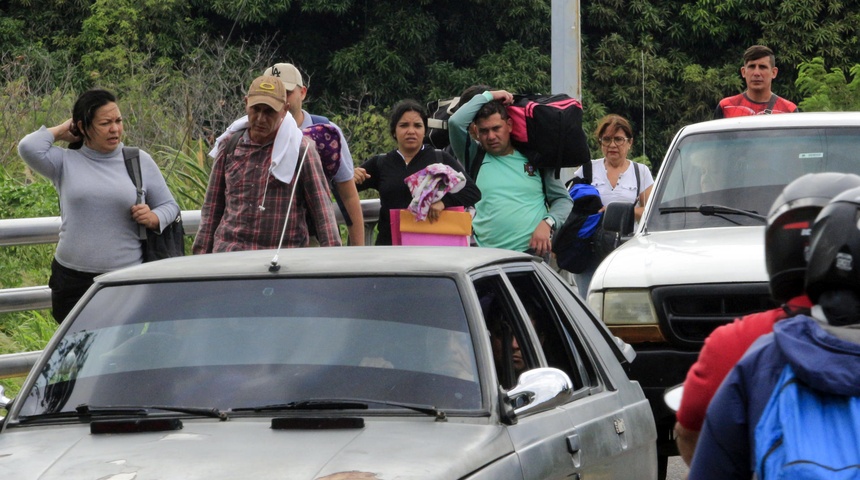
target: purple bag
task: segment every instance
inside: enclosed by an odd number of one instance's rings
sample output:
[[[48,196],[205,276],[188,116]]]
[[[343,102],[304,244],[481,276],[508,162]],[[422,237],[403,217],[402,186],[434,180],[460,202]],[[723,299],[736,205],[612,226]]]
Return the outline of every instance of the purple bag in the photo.
[[[336,128],[329,124],[316,124],[302,130],[304,135],[313,141],[319,154],[327,181],[331,181],[337,172],[341,164],[341,141],[340,134]]]

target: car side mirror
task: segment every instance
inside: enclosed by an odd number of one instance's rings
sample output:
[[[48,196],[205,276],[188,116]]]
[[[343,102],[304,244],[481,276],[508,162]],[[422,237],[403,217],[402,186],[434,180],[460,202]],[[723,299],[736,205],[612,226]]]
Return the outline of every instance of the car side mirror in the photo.
[[[620,338],[616,336],[613,336],[613,339],[617,347],[618,347],[628,364],[633,362],[637,356],[636,352],[631,345]]]
[[[682,383],[669,388],[664,392],[664,402],[672,411],[677,412],[680,406],[681,401],[683,394],[684,388],[684,384]]]
[[[514,416],[519,416],[552,409],[571,400],[573,395],[573,385],[568,375],[564,372],[555,368],[538,368],[522,372],[516,386],[507,392],[507,401],[513,408]]]
[[[634,231],[635,209],[635,204],[626,202],[612,202],[607,205],[602,218],[602,227],[605,232],[618,234],[620,238],[628,237]]]

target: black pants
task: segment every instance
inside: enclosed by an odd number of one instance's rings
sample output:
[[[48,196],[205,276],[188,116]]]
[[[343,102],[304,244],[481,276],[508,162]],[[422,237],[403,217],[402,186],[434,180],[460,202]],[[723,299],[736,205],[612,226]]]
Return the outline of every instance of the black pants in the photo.
[[[71,310],[93,283],[94,279],[99,273],[82,272],[64,267],[54,259],[51,268],[52,272],[49,281],[49,287],[51,288],[52,314],[58,324],[64,320]]]

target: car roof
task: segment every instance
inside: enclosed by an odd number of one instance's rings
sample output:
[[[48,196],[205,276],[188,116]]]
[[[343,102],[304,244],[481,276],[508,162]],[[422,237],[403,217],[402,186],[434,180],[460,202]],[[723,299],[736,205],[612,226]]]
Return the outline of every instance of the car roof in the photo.
[[[682,129],[685,135],[693,133],[724,131],[740,129],[747,130],[753,129],[817,127],[832,126],[860,126],[860,112],[801,112],[789,114],[763,115],[736,117],[713,120],[688,125]]]
[[[371,247],[296,248],[277,250],[263,250],[197,255],[166,259],[125,268],[98,276],[97,281],[102,284],[111,283],[187,279],[258,277],[267,275],[298,276],[329,274],[347,275],[352,274],[443,274],[447,275],[465,272],[484,266],[495,264],[540,259],[531,255],[501,249],[466,247],[436,247],[377,246]],[[274,272],[269,271],[277,253],[278,270]]]

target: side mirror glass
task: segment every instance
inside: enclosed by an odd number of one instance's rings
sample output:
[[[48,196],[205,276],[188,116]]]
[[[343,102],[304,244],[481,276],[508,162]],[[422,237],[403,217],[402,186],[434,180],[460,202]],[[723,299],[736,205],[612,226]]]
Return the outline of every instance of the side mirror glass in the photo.
[[[507,392],[508,403],[513,407],[515,415],[519,416],[539,411],[544,411],[554,408],[571,400],[573,395],[573,385],[568,375],[564,372],[555,368],[538,368],[521,373],[516,386]]]
[[[664,402],[673,412],[677,412],[680,406],[681,401],[683,394],[684,387],[683,383],[682,383],[669,388],[664,392]]]
[[[613,336],[614,341],[622,353],[627,363],[631,363],[635,360],[636,356],[636,352],[631,345],[627,343],[617,336]]]

